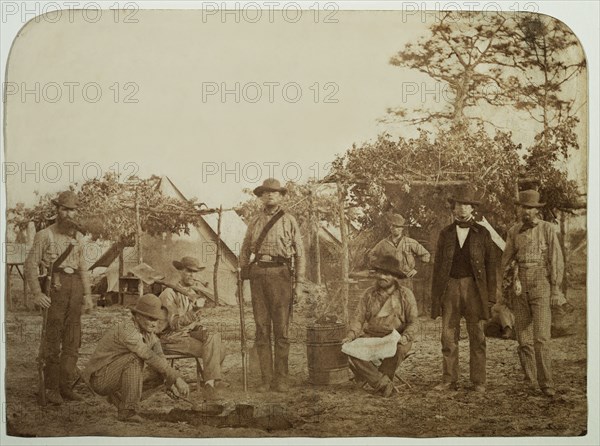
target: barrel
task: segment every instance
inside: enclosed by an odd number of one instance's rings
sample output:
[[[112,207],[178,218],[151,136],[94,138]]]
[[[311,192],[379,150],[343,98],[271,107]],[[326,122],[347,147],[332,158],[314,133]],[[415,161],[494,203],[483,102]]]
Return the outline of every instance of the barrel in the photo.
[[[340,384],[348,381],[348,360],[346,355],[341,352],[342,340],[346,334],[346,325],[342,323],[332,323],[328,324],[312,324],[307,326],[307,351],[309,382],[314,385],[319,385]]]

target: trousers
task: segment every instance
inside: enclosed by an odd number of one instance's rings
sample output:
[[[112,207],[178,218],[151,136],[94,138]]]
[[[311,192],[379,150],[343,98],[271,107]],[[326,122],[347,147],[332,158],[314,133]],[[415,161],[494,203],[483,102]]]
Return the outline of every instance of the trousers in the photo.
[[[550,350],[551,328],[552,317],[550,301],[551,289],[546,268],[542,266],[534,268],[524,268],[520,266],[519,275],[522,287],[522,295],[513,297],[513,309],[515,317],[515,329],[517,340],[519,345],[517,350],[523,372],[527,383],[532,386],[536,381],[542,389],[553,387],[553,380],[551,366],[552,359]]]
[[[251,287],[253,312],[256,328],[256,338],[255,343],[259,359],[263,383],[269,383],[273,381],[286,381],[288,376],[288,363],[290,343],[288,335],[289,328],[290,308],[292,297],[290,271],[286,265],[264,268],[257,265],[252,268],[250,283]],[[274,359],[272,344],[272,332],[274,339]]]
[[[376,366],[372,361],[367,361],[349,356],[349,366],[356,378],[357,382],[366,381],[373,389],[378,390],[382,385],[388,382],[385,377],[392,381],[394,377],[396,370],[406,356],[412,345],[412,341],[403,345],[398,344],[396,354],[392,357],[383,359],[380,365]]]
[[[100,395],[109,396],[109,401],[116,405],[119,410],[136,410],[142,395],[144,377],[143,373],[144,367],[144,361],[133,353],[121,356],[111,363],[94,372],[90,378],[90,385],[94,391]]]
[[[222,370],[221,365],[225,357],[225,352],[222,348],[220,333],[209,333],[206,340],[203,342],[186,334],[179,334],[177,333],[173,336],[168,336],[161,339],[161,345],[165,354],[177,354],[190,355],[198,358],[202,358],[203,368],[203,377],[205,381],[222,379]]]
[[[58,273],[60,280],[60,288],[51,290],[51,304],[47,311],[47,316],[45,337],[42,341],[43,354],[45,362],[45,380],[46,388],[52,390],[67,387],[73,382],[76,376],[76,368],[81,340],[81,315],[83,295],[83,289],[81,281],[77,274],[68,274]]]
[[[469,339],[470,359],[470,379],[473,384],[486,384],[486,340],[484,332],[484,321],[479,320],[481,302],[480,302],[474,279],[470,277],[458,279],[450,278],[442,300],[442,332],[441,337],[443,361],[443,382],[450,383],[457,383],[459,375],[459,354],[458,345],[460,333],[460,320],[464,315]]]

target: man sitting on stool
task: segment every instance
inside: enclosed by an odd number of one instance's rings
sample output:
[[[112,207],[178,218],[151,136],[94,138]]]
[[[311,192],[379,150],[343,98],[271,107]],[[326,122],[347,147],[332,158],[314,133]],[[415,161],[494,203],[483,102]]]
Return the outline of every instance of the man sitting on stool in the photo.
[[[406,277],[400,272],[398,259],[392,256],[384,256],[373,261],[372,266],[375,270],[376,281],[374,285],[365,291],[359,302],[347,334],[343,341],[343,351],[349,355],[349,364],[358,385],[362,388],[366,382],[374,389],[376,394],[388,397],[394,392],[393,379],[397,368],[411,348],[417,329],[418,310],[414,295],[410,289],[399,284],[399,280]],[[381,338],[391,334],[390,339],[393,343],[390,354],[384,353],[390,350],[390,345],[384,345],[367,347],[368,356],[374,360],[360,359],[353,354],[364,357],[360,351],[361,347],[350,343],[357,338]],[[374,362],[381,363],[377,367]],[[397,333],[394,339],[394,329]]]
[[[177,354],[190,355],[202,359],[204,368],[204,393],[206,399],[213,399],[217,397],[215,387],[226,387],[225,383],[221,382],[222,376],[221,365],[225,356],[221,343],[221,333],[210,333],[201,324],[196,309],[204,306],[204,298],[200,295],[193,299],[186,295],[171,288],[166,288],[160,295],[160,299],[168,314],[168,318],[165,324],[165,329],[160,336],[163,349],[166,354]],[[194,281],[194,274],[204,268],[194,257],[184,257],[179,261],[173,261],[173,265],[180,272],[181,278],[178,285],[191,293],[196,293],[193,287]]]

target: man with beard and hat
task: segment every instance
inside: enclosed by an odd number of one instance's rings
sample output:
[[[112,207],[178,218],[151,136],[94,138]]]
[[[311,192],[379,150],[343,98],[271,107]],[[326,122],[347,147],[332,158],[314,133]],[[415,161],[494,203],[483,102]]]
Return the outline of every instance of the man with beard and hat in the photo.
[[[517,202],[520,221],[511,227],[508,233],[506,246],[502,260],[503,271],[507,270],[511,262],[515,262],[516,271],[515,280],[515,290],[510,299],[510,306],[514,312],[516,337],[519,345],[518,354],[525,377],[525,382],[533,389],[537,383],[546,396],[553,397],[556,393],[552,377],[550,344],[552,319],[551,310],[553,306],[558,307],[566,302],[561,290],[564,271],[564,261],[557,234],[551,223],[541,220],[539,216],[539,209],[546,204],[539,202],[540,196],[536,190],[527,190],[520,193]]]
[[[178,285],[189,294],[197,295],[196,299],[171,288],[166,288],[160,295],[160,299],[168,314],[167,320],[163,324],[160,336],[163,349],[167,354],[182,354],[202,358],[203,366],[204,392],[206,399],[214,399],[218,396],[217,389],[228,386],[223,381],[221,365],[225,356],[225,352],[222,346],[220,333],[211,333],[202,325],[198,310],[204,306],[205,298],[196,293],[194,286],[194,274],[205,268],[198,260],[192,257],[187,256],[178,261],[173,261],[173,265],[180,273],[180,280]]]
[[[434,388],[439,391],[456,390],[459,376],[458,351],[458,343],[460,335],[460,320],[464,316],[469,337],[470,359],[470,378],[474,391],[485,392],[486,378],[486,340],[484,332],[484,322],[490,318],[490,305],[495,302],[496,286],[496,269],[491,236],[485,227],[475,222],[473,215],[474,208],[481,203],[476,199],[474,189],[464,186],[457,194],[449,199],[455,221],[441,230],[437,243],[432,280],[432,319],[442,315],[442,337],[443,371],[442,382]]]
[[[45,329],[40,352],[43,361],[46,393],[46,400],[52,404],[61,405],[64,399],[79,401],[83,398],[72,390],[72,383],[76,380],[77,370],[76,366],[81,342],[81,312],[89,312],[93,307],[88,269],[84,256],[83,235],[76,230],[77,226],[73,221],[79,204],[77,195],[71,191],[65,191],[51,201],[56,207],[56,222],[35,234],[32,247],[24,263],[24,271],[28,287],[33,292],[35,304],[43,309]],[[49,290],[42,290],[38,277],[45,274],[52,270]]]
[[[401,285],[399,281],[406,277],[399,271],[399,262],[396,256],[388,256],[374,259],[372,267],[375,271],[376,280],[373,286],[366,290],[359,302],[349,326],[349,330],[343,341],[342,351],[348,355],[350,367],[354,374],[356,383],[362,388],[368,383],[377,395],[388,397],[394,393],[393,379],[397,368],[409,352],[417,330],[418,310],[414,295],[410,289]]]
[[[265,208],[249,223],[240,254],[240,265],[243,277],[250,279],[253,311],[256,328],[256,338],[255,342],[261,369],[262,382],[258,390],[262,392],[270,390],[281,392],[288,392],[288,360],[290,343],[288,333],[293,301],[292,281],[296,281],[294,287],[300,287],[304,277],[305,267],[305,258],[301,235],[296,219],[281,208],[281,202],[287,191],[276,179],[269,178],[260,186],[254,189],[254,193],[262,202]],[[274,335],[274,359],[271,343],[271,330]]]
[[[377,259],[386,256],[392,256],[397,258],[399,265],[399,271],[407,278],[402,280],[402,285],[406,286],[412,289],[412,278],[417,274],[415,258],[417,258],[424,263],[430,262],[430,253],[417,241],[405,235],[404,232],[405,228],[409,226],[402,215],[394,213],[390,213],[386,217],[389,229],[390,235],[379,242],[375,246],[368,254],[370,267]]]
[[[166,311],[162,306],[159,298],[151,294],[146,294],[138,299],[135,307],[131,308],[132,316],[109,329],[100,340],[82,375],[93,391],[108,398],[108,402],[116,406],[118,410],[117,420],[129,422],[143,422],[142,418],[136,413],[145,383],[152,387],[156,383],[154,378],[158,376],[165,381],[166,387],[185,397],[189,394],[189,387],[178,371],[170,367],[163,353],[160,342],[156,334],[162,321],[166,319]],[[147,374],[148,379],[144,380],[144,367],[147,363],[150,369]]]

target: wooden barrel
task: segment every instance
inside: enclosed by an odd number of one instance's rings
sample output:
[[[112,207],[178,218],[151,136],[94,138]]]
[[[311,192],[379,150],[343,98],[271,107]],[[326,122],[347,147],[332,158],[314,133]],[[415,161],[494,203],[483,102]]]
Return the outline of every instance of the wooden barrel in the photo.
[[[319,385],[337,384],[347,382],[349,378],[348,373],[348,360],[346,355],[341,352],[342,340],[346,334],[346,325],[342,323],[333,323],[329,324],[314,324],[307,326],[307,352],[309,379],[310,384]]]

